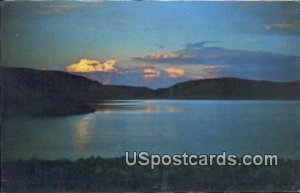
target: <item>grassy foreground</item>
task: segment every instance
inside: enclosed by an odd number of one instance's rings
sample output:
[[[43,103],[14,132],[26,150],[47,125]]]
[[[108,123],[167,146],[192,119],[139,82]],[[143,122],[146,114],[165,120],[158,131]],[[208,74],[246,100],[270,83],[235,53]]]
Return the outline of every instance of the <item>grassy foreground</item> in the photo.
[[[105,159],[98,157],[91,157],[86,159],[79,159],[75,161],[65,160],[60,160],[50,161],[33,159],[26,161],[4,161],[2,164],[2,187],[4,193],[9,192],[17,193],[20,192],[88,192],[103,191],[112,192],[135,191],[145,192],[170,191],[180,192],[189,191],[258,191],[294,191],[300,189],[300,160],[286,160],[280,159],[277,166],[177,166],[162,166],[158,167],[153,170],[145,166],[126,166],[125,157],[110,159]]]

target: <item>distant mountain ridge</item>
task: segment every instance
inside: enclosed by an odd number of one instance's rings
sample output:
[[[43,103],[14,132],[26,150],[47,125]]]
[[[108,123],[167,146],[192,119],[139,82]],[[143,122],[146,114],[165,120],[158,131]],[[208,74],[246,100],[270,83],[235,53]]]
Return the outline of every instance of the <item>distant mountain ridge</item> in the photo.
[[[156,95],[163,98],[184,99],[241,99],[245,100],[252,99],[276,99],[280,100],[289,99],[289,100],[296,99],[294,100],[300,99],[300,82],[281,82],[261,81],[241,79],[239,78],[225,77],[227,78],[220,78],[197,80],[193,80],[176,84],[168,88],[160,89],[156,89]]]
[[[0,72],[2,107],[2,115],[8,116],[13,115],[66,115],[92,112],[95,110],[87,104],[93,102],[98,102],[102,100],[119,99],[239,99],[243,100],[252,99],[265,99],[300,100],[300,82],[279,83],[275,82],[246,80],[235,78],[221,78],[198,80],[193,80],[176,84],[170,87],[155,90],[144,87],[118,86],[114,85],[104,85],[96,81],[91,80],[81,76],[75,75],[60,71],[49,71],[24,68],[15,68],[1,67]]]

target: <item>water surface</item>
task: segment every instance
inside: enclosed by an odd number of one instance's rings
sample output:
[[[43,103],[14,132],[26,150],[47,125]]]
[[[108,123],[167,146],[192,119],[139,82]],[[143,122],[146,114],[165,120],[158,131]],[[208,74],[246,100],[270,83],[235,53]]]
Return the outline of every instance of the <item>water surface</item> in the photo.
[[[124,100],[122,101],[107,101],[101,104],[93,104],[98,110],[94,113],[82,115],[59,117],[27,118],[9,119],[3,121],[2,138],[2,155],[4,159],[28,159],[33,158],[52,159],[65,158],[74,159],[91,156],[112,157],[124,156],[126,151],[147,151],[151,153],[161,154],[165,153],[172,154],[185,152],[198,154],[211,153],[220,153],[224,152],[240,154],[277,154],[286,158],[300,158],[300,101],[260,101],[184,100]]]

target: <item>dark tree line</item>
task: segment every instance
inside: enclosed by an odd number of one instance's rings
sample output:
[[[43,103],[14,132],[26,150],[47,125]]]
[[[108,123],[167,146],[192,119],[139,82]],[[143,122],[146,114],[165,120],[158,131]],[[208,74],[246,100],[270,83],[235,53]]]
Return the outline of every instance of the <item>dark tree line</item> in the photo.
[[[75,161],[63,160],[47,161],[34,159],[26,161],[7,161],[2,163],[2,184],[4,193],[8,192],[56,192],[67,191],[80,192],[103,191],[115,192],[126,191],[132,191],[155,192],[160,190],[181,191],[222,191],[226,190],[231,191],[255,191],[259,190],[270,191],[295,190],[300,189],[300,160],[279,160],[278,166],[178,166],[161,166],[157,167],[153,170],[145,166],[127,166],[125,163],[125,158],[105,159],[98,157],[91,157],[87,159],[79,159]]]

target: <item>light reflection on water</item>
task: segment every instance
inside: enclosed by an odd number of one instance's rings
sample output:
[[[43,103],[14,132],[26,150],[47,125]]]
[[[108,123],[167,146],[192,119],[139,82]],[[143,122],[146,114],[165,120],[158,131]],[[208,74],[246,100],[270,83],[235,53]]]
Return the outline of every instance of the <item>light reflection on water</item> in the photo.
[[[170,102],[172,101],[166,100],[164,101],[165,105],[158,104],[157,101],[153,100],[134,100],[130,101],[126,100],[116,100],[114,101],[106,101],[103,103],[99,104],[90,104],[98,111],[95,113],[105,113],[109,114],[113,112],[114,111],[121,111],[124,113],[153,113],[164,112],[175,113],[180,112],[184,109],[182,109],[175,103]]]
[[[21,118],[3,121],[2,139],[2,156],[6,159],[29,159],[34,157],[46,159],[69,158],[73,159],[92,156],[113,157],[125,156],[125,151],[147,151],[151,153],[158,153],[179,154],[185,152],[198,154],[227,152],[241,154],[250,153],[275,153],[285,157],[294,158],[300,158],[300,118],[300,101],[220,101],[182,100],[139,100],[125,101],[108,101],[92,105],[98,110],[94,113],[83,115],[59,117]]]
[[[93,119],[89,116],[85,116],[87,117],[83,117],[80,122],[76,125],[76,129],[74,142],[76,151],[79,152],[83,152],[87,151],[87,146],[89,139],[89,132],[90,128],[88,127],[90,122]]]

